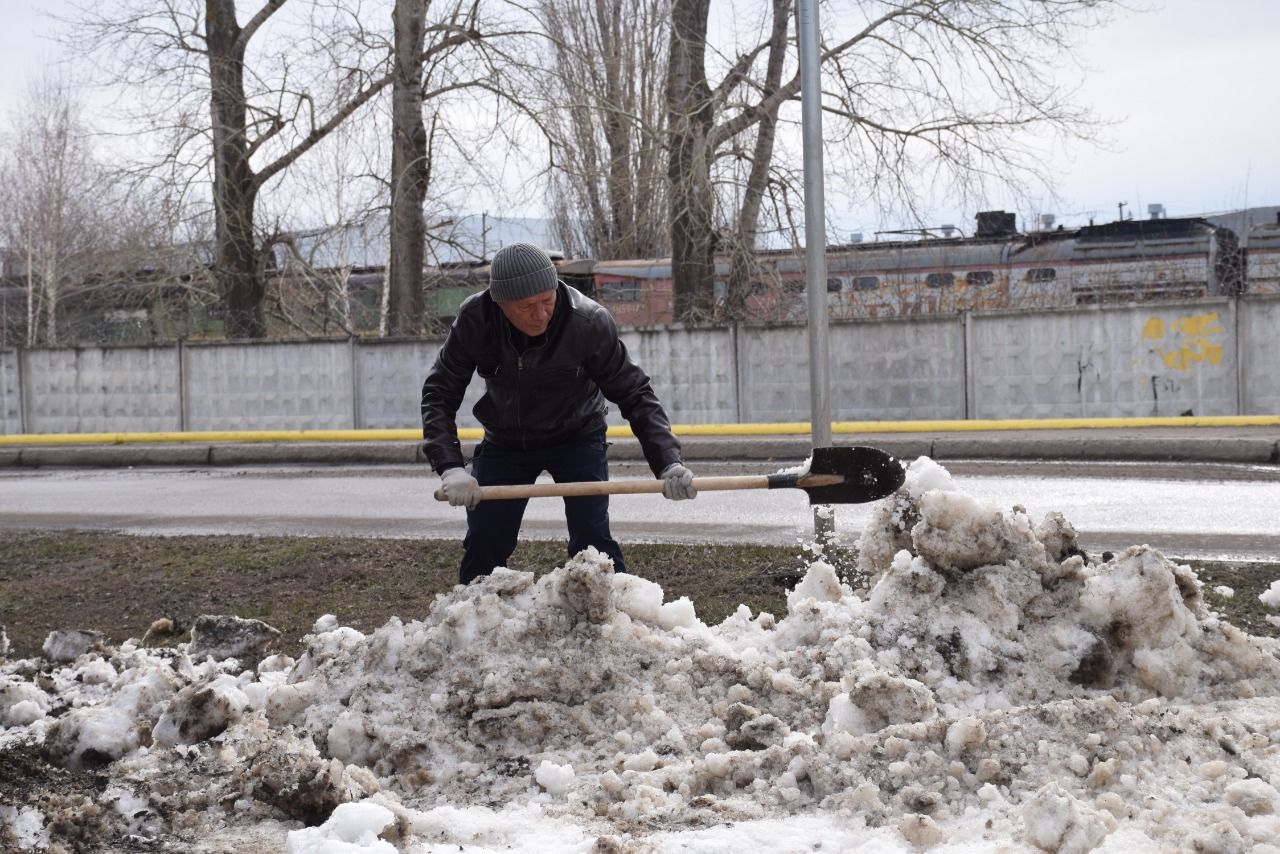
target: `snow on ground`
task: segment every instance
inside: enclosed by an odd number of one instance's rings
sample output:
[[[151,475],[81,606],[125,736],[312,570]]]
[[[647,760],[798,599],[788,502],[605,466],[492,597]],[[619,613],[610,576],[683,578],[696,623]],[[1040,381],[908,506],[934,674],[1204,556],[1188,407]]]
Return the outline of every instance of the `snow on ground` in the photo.
[[[788,598],[786,615],[752,614],[745,606],[718,626],[703,625],[688,600],[667,601],[657,584],[614,572],[602,554],[586,552],[542,578],[508,569],[441,596],[421,621],[393,619],[368,636],[322,616],[299,659],[262,655],[272,630],[246,621],[206,622],[202,635],[174,649],[150,649],[135,641],[108,648],[92,633],[58,633],[41,658],[6,661],[0,672],[0,849],[87,850],[354,852],[588,852],[1195,851],[1280,853],[1280,642],[1246,635],[1208,610],[1193,572],[1140,545],[1100,563],[1080,553],[1068,520],[986,505],[960,492],[944,469],[923,457],[910,465],[905,487],[881,503],[859,542],[859,572],[876,583],[860,595],[817,559]]]

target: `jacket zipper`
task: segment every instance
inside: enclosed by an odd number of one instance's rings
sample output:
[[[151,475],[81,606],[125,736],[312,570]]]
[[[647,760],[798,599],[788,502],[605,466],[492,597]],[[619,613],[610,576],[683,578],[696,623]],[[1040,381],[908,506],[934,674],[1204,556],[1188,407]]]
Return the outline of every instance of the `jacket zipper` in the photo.
[[[524,450],[528,450],[527,441],[527,433],[523,429],[521,404],[523,384],[523,354],[518,353],[517,358],[516,395],[517,425],[520,432],[522,445]]]
[[[521,400],[521,393],[523,385],[523,353],[517,352],[516,397],[516,405],[517,427],[521,434],[521,442],[523,450],[528,450],[527,434],[523,427]],[[511,334],[511,327],[508,322],[506,329],[506,343],[514,352],[515,348]],[[544,344],[535,349],[540,349],[546,345]],[[559,297],[556,302],[558,307]],[[548,333],[550,328],[549,324]]]

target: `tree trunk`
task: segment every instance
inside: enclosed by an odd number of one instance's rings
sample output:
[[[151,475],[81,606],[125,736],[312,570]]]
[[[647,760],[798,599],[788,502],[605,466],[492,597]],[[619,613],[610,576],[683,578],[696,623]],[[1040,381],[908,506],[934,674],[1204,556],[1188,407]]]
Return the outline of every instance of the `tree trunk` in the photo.
[[[768,183],[776,134],[777,120],[780,103],[770,97],[779,89],[786,52],[791,6],[790,0],[773,0],[773,21],[765,81],[761,91],[762,112],[758,126],[751,166],[738,216],[726,296],[726,312],[730,318],[741,318],[747,295],[756,272],[755,244],[758,233],[761,204]]]
[[[53,250],[46,246],[42,268],[43,308],[44,312],[45,338],[44,342],[46,346],[55,347],[59,345],[57,325],[57,303],[60,272],[53,253],[58,250],[54,246]]]
[[[234,0],[206,0],[206,32],[211,79],[211,110],[214,157],[214,196],[216,241],[217,245],[213,277],[226,305],[226,335],[233,338],[261,338],[266,334],[263,310],[265,287],[256,263],[254,217],[258,183],[250,165],[246,123],[246,99],[243,80],[244,45],[240,41],[241,29],[236,21]]]
[[[26,282],[27,288],[26,299],[26,346],[30,348],[36,346],[38,339],[38,301],[34,268],[35,254],[32,248],[30,235],[26,242]]]
[[[705,68],[705,55],[709,0],[674,0],[671,7],[672,27],[667,87],[667,97],[670,113],[670,147],[668,169],[670,184],[670,218],[672,238],[672,263],[675,316],[677,320],[694,321],[710,317],[714,310],[715,249],[714,196],[710,173],[712,152],[709,147],[709,135],[714,117]]]
[[[621,15],[622,4],[618,2],[607,4],[597,1],[597,14],[607,102],[614,109],[606,109],[602,117],[609,158],[607,185],[611,219],[609,241],[618,257],[638,257],[635,223],[635,184],[632,172],[631,120],[624,112],[628,106],[627,87],[623,80],[623,47],[620,43],[625,33]]]
[[[429,156],[427,134],[423,123],[422,60],[426,3],[422,0],[396,0],[393,14],[395,29],[395,71],[392,84],[392,167],[388,304],[388,333],[394,335],[418,334],[422,331],[424,316],[424,296],[422,284],[425,232],[423,209],[429,178]]]

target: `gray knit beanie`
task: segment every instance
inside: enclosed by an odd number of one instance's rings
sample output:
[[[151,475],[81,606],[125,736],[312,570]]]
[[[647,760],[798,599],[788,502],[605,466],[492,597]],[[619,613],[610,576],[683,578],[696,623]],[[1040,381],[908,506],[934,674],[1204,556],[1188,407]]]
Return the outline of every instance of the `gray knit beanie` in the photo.
[[[549,255],[538,247],[525,243],[516,243],[504,247],[495,255],[490,268],[490,295],[496,301],[515,301],[554,289],[557,285],[556,269]]]

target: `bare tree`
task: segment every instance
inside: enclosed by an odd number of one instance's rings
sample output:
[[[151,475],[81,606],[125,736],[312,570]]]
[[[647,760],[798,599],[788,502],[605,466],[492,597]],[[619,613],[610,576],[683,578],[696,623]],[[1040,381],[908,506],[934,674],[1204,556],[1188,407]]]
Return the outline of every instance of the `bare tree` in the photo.
[[[371,293],[365,286],[376,266],[382,265],[387,243],[387,223],[381,214],[385,208],[385,160],[383,149],[388,126],[376,112],[360,122],[349,122],[339,127],[295,165],[289,181],[296,204],[264,205],[279,227],[263,241],[274,247],[276,273],[268,278],[264,309],[272,327],[303,335],[356,335],[363,325],[371,325],[367,314]],[[308,228],[289,228],[286,224],[308,223]]]
[[[60,305],[67,289],[78,284],[86,272],[88,258],[104,244],[105,211],[98,207],[106,176],[91,150],[89,130],[78,120],[81,110],[64,81],[44,76],[31,84],[24,100],[10,118],[11,130],[6,135],[0,167],[0,216],[6,244],[25,288],[25,346],[55,346],[61,343]]]
[[[270,27],[287,0],[259,0],[242,25],[235,0],[122,0],[110,9],[83,7],[78,26],[82,44],[115,57],[117,81],[148,93],[148,113],[165,117],[155,129],[168,137],[158,162],[178,181],[190,183],[211,172],[217,241],[214,275],[224,299],[229,334],[234,337],[259,337],[267,333],[263,311],[266,267],[273,255],[255,221],[258,199],[265,186],[386,89],[395,77],[389,38],[366,25],[367,12],[359,5],[334,0],[308,3],[301,17]],[[424,55],[482,39],[480,32],[446,16],[431,26],[432,40]],[[342,71],[334,85],[334,69]]]
[[[217,304],[217,294],[209,271],[213,245],[212,222],[207,222],[157,181],[127,180],[108,167],[104,186],[93,202],[101,227],[96,245],[84,258],[83,268],[65,292],[63,324],[72,340],[93,342],[139,343],[205,336],[209,327],[209,309]]]
[[[23,322],[5,322],[4,343],[32,346],[63,346],[74,342],[147,341],[199,333],[199,308],[214,301],[206,274],[209,246],[183,203],[156,182],[132,181],[107,165],[107,152],[79,117],[84,112],[65,79],[44,76],[37,79],[10,120],[11,126],[0,138],[0,241],[6,246],[6,283],[20,281],[24,295]]]
[[[664,155],[666,105],[662,95],[669,26],[666,0],[542,0],[538,11],[550,40],[551,66],[545,94],[548,104],[546,124],[552,143],[553,176],[552,193],[557,227],[564,249],[599,259],[648,257],[664,254],[668,241]]]
[[[824,9],[825,32],[821,60],[828,160],[854,190],[881,205],[919,215],[923,186],[965,197],[979,197],[990,187],[1049,181],[1049,171],[1036,159],[1030,133],[1088,135],[1092,118],[1070,100],[1069,82],[1053,76],[1070,54],[1072,36],[1097,22],[1118,3],[1106,0],[858,0]],[[800,74],[779,75],[778,48],[791,9],[776,2],[757,42],[724,54],[721,81],[713,87],[707,77],[708,0],[672,0],[671,54],[668,77],[672,240],[677,317],[698,317],[714,312],[714,261],[720,236],[718,223],[737,218],[736,241],[743,250],[754,237],[748,215],[755,202],[794,182],[777,178],[778,165],[771,162],[776,128],[786,106],[800,95]],[[723,170],[725,151],[752,151],[740,215],[717,216],[716,176]]]

